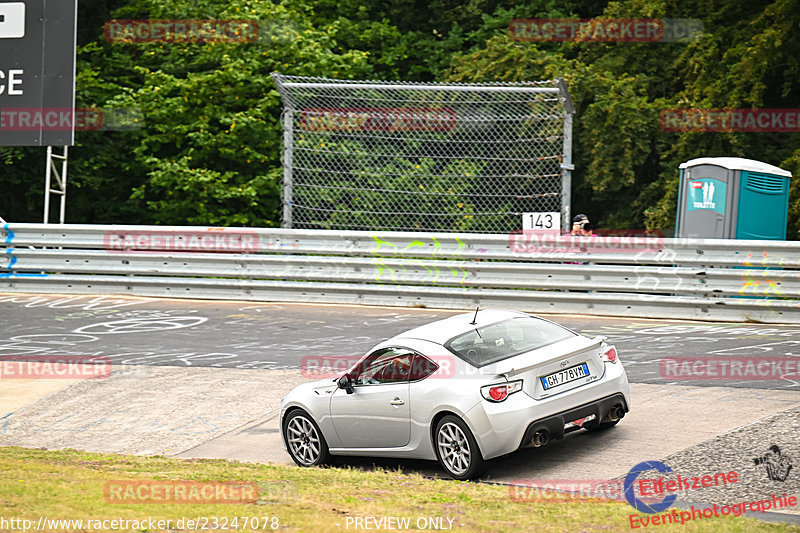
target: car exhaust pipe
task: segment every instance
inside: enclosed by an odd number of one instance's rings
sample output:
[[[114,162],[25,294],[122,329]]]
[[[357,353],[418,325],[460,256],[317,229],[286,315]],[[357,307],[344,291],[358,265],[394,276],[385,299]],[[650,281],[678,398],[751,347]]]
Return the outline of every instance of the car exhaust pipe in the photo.
[[[534,447],[539,447],[544,446],[548,444],[550,439],[548,433],[545,431],[537,431],[534,435],[531,440],[531,445]]]
[[[621,419],[625,416],[625,411],[623,407],[619,405],[616,405],[610,410],[607,416],[610,421],[615,422]]]

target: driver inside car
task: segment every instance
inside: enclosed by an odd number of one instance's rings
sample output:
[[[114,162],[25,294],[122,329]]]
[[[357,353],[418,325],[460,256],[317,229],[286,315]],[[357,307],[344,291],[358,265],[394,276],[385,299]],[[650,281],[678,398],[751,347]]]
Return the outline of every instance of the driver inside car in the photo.
[[[411,357],[408,355],[400,355],[387,360],[378,361],[361,376],[366,378],[365,383],[393,383],[405,381],[408,377],[411,366]],[[370,370],[374,372],[369,378]]]
[[[409,358],[407,356],[395,357],[381,372],[382,376],[381,381],[390,381],[394,382],[399,381],[404,381],[408,376],[411,365]]]

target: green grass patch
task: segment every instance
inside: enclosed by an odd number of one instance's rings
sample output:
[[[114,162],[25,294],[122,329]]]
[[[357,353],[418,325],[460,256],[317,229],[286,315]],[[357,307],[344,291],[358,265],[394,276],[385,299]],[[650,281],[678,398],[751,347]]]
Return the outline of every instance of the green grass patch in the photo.
[[[38,525],[39,518],[84,520],[83,526],[61,527],[71,531],[109,531],[95,521],[118,519],[142,522],[138,528],[119,524],[117,530],[152,531],[145,519],[172,521],[172,529],[178,529],[179,520],[205,517],[206,530],[250,531],[278,529],[317,532],[365,531],[346,519],[396,517],[407,518],[411,529],[417,529],[418,520],[440,519],[440,524],[455,531],[525,532],[530,531],[631,531],[628,519],[633,510],[626,502],[513,502],[507,486],[429,479],[418,474],[387,470],[365,471],[348,468],[297,468],[292,466],[252,464],[217,460],[184,460],[162,457],[89,453],[72,450],[51,451],[0,446],[0,518],[5,519],[27,519]],[[256,503],[113,503],[106,500],[104,489],[108,483],[120,481],[153,482],[183,481],[204,482],[253,482],[259,487]],[[770,524],[740,517],[722,517],[700,520],[683,525],[654,526],[645,529],[660,531],[800,531],[796,526]],[[15,530],[6,523],[0,530]],[[257,528],[252,520],[258,516]]]

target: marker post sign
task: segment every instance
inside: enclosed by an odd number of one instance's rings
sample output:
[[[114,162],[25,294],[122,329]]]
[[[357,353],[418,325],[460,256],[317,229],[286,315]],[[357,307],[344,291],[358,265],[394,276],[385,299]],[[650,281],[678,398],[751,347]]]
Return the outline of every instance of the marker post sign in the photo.
[[[66,146],[74,144],[75,58],[76,43],[77,0],[22,0],[12,1],[0,0],[0,146]]]
[[[523,213],[522,223],[523,227],[523,231],[547,231],[551,232],[560,230],[561,218],[561,212],[529,212],[527,213]]]

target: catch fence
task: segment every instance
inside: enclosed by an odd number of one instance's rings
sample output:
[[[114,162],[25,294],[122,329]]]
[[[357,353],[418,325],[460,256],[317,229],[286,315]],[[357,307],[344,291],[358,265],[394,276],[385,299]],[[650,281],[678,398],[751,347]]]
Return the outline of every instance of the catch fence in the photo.
[[[563,79],[524,83],[464,84],[372,82],[289,76],[272,73],[283,100],[284,156],[283,227],[302,229],[441,231],[480,233],[503,233],[521,229],[523,212],[562,212],[561,226],[566,229],[570,215],[572,102]]]

